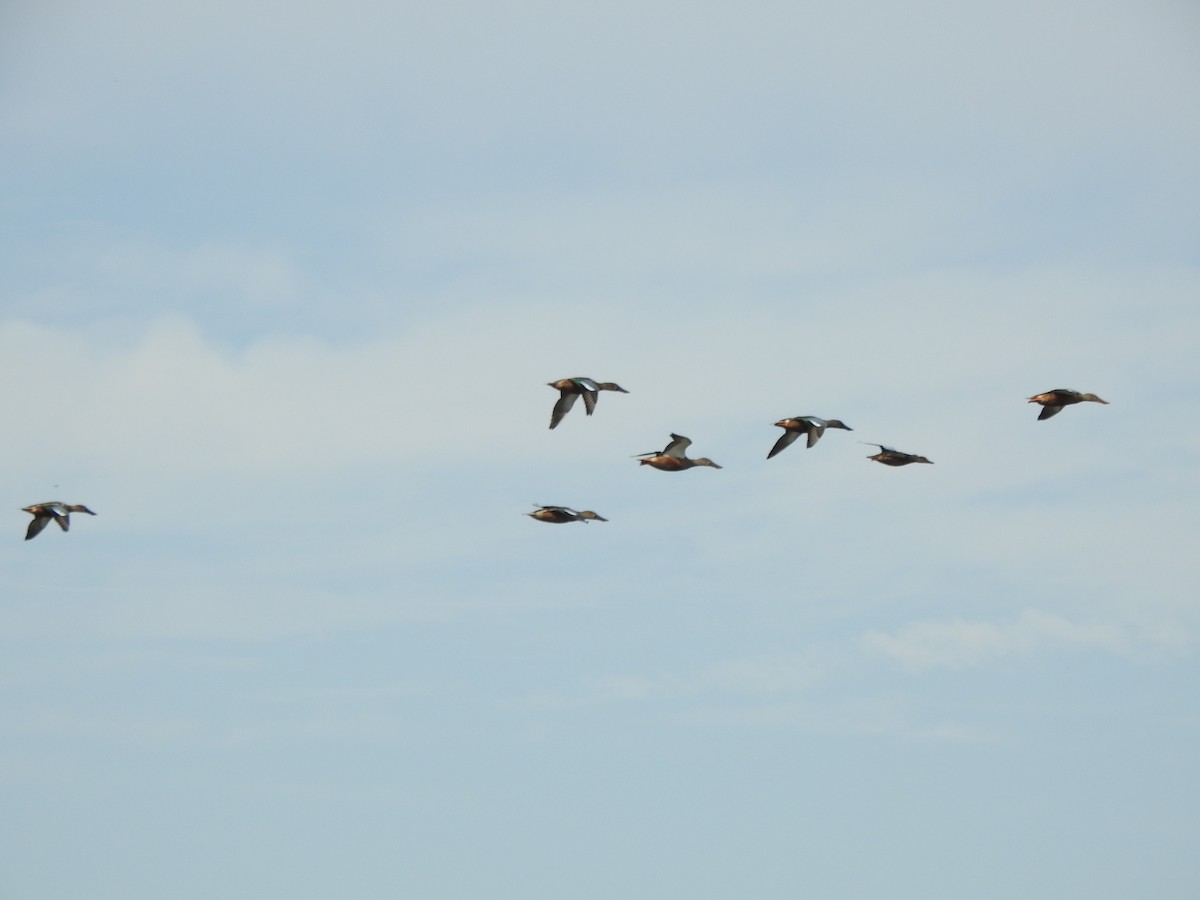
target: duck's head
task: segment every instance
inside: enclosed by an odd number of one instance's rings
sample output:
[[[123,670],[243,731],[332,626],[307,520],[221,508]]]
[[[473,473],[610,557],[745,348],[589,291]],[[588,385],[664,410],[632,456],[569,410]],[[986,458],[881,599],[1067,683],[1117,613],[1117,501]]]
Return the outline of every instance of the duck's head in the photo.
[[[692,464],[695,466],[705,466],[719,469],[723,467],[706,457],[694,459]]]
[[[1083,393],[1080,399],[1083,401],[1097,402],[1103,404],[1108,405],[1108,401],[1102,399],[1096,395],[1091,393]]]
[[[840,420],[834,419],[826,421],[826,428],[833,428],[851,431],[854,430]]]
[[[583,510],[578,513],[578,518],[583,521],[592,520],[607,522],[607,519],[590,510]]]

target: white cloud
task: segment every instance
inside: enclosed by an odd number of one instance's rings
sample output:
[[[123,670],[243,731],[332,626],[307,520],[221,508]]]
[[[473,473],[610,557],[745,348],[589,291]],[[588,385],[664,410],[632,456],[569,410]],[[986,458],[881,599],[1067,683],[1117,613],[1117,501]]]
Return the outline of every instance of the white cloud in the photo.
[[[1189,641],[1183,631],[1166,627],[1142,628],[1109,624],[1078,624],[1061,616],[1027,609],[1013,621],[1006,623],[975,621],[924,622],[905,626],[893,632],[870,631],[860,639],[860,645],[868,652],[890,658],[911,669],[949,668],[960,669],[983,665],[1010,657],[1057,651],[1067,648],[1092,649],[1127,655],[1146,645],[1176,650]]]
[[[1005,739],[1000,732],[985,727],[949,721],[927,724],[911,721],[898,709],[880,709],[878,704],[855,705],[845,708],[829,703],[774,702],[724,707],[709,706],[679,713],[672,719],[683,724],[705,727],[770,728],[792,729],[817,734],[851,734],[911,741],[948,743],[992,743]]]
[[[834,656],[827,651],[813,647],[800,654],[763,654],[719,661],[706,668],[687,672],[672,672],[652,676],[621,674],[596,677],[577,693],[546,693],[527,698],[523,705],[533,708],[564,709],[589,706],[602,703],[689,700],[712,696],[777,697],[803,693],[829,673],[837,665]]]

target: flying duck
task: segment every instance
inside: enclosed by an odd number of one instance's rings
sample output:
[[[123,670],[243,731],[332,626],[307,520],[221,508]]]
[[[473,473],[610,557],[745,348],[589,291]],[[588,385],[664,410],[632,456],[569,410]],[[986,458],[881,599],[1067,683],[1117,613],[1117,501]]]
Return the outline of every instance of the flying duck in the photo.
[[[593,415],[599,391],[629,392],[615,383],[599,382],[587,377],[563,378],[547,385],[560,391],[560,397],[553,409],[549,428],[553,430],[572,407],[579,396],[583,397],[587,415]]]
[[[821,437],[827,428],[833,428],[853,431],[850,427],[837,419],[827,420],[812,416],[796,416],[776,421],[775,425],[784,429],[784,433],[779,438],[768,455],[768,459],[776,455],[796,441],[801,434],[807,434],[807,447],[812,448]]]
[[[68,504],[57,501],[53,501],[31,505],[22,509],[34,517],[28,526],[25,540],[30,540],[38,535],[51,520],[55,521],[65,533],[69,529],[70,523],[69,516],[71,512],[84,513],[92,516],[97,515],[85,506]]]
[[[639,465],[648,465],[663,471],[681,471],[700,466],[706,466],[718,469],[722,467],[707,458],[692,459],[685,456],[685,451],[692,443],[689,438],[672,433],[670,443],[661,451],[655,451],[636,455],[641,458]]]
[[[1108,402],[1091,393],[1082,393],[1067,389],[1054,389],[1028,398],[1028,402],[1041,404],[1043,408],[1038,416],[1038,420],[1044,420],[1054,416],[1066,406],[1088,401],[1108,405]]]
[[[525,514],[539,521],[558,524],[580,521],[586,523],[590,520],[609,521],[591,510],[576,511],[567,507],[547,505],[539,505],[538,510]]]
[[[889,466],[897,467],[915,463],[933,464],[932,461],[923,456],[902,452],[877,443],[863,442],[880,448],[880,452],[867,458]]]

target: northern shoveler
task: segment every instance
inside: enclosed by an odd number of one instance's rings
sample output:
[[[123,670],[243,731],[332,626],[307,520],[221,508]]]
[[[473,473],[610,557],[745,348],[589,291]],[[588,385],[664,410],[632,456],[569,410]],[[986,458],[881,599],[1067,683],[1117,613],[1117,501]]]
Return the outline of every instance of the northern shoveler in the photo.
[[[583,397],[587,415],[593,415],[599,391],[629,392],[615,383],[605,382],[598,382],[590,378],[582,377],[561,379],[547,384],[560,391],[560,397],[553,409],[549,428],[553,430],[572,407],[579,396]]]
[[[535,504],[540,508],[525,514],[539,521],[558,524],[580,521],[586,523],[590,520],[609,521],[591,510],[577,511],[567,507]]]
[[[65,533],[69,529],[70,523],[69,516],[71,512],[84,513],[92,516],[97,515],[85,506],[68,504],[57,501],[53,501],[31,505],[22,509],[35,517],[28,525],[25,540],[29,540],[37,536],[51,520],[55,521]]]
[[[1096,402],[1107,405],[1109,403],[1092,393],[1082,393],[1067,389],[1054,389],[1028,398],[1028,402],[1041,404],[1043,408],[1039,414],[1038,420],[1045,420],[1055,415],[1062,410],[1065,406],[1077,404],[1085,401]]]
[[[807,434],[807,447],[812,448],[828,427],[850,431],[854,430],[837,419],[827,420],[812,416],[796,416],[778,421],[774,425],[785,429],[768,455],[768,459],[776,455],[796,441],[801,434]]]
[[[860,442],[880,448],[880,452],[867,458],[889,466],[897,467],[915,463],[933,464],[932,461],[923,456],[902,452],[882,445],[869,442]]]
[[[683,471],[694,467],[705,466],[719,469],[723,467],[706,458],[691,459],[685,456],[685,452],[692,442],[689,438],[672,433],[670,442],[664,450],[636,455],[641,458],[639,465],[648,465],[663,471]]]

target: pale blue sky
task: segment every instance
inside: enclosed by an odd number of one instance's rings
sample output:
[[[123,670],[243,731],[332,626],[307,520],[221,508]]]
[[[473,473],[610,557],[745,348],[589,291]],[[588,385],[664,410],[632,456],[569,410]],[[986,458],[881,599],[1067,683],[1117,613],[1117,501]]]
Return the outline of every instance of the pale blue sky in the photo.
[[[1191,3],[478,3],[63,3],[9,3],[0,14],[0,364],[8,538],[0,547],[0,898],[664,898],[1192,898],[1200,876],[1197,546],[1200,370],[1200,15]],[[626,386],[548,431],[552,380],[579,374]],[[838,416],[854,428],[766,460],[783,416]],[[725,468],[667,475],[630,458],[663,446],[674,431]],[[27,503],[84,502],[99,514],[23,543]],[[1104,396],[1043,423],[1023,398],[1060,385]],[[536,501],[597,510],[611,522],[551,527],[522,516]],[[936,465],[894,469],[873,464],[862,439],[929,456]]]

